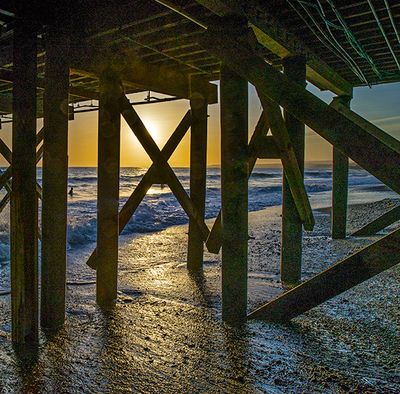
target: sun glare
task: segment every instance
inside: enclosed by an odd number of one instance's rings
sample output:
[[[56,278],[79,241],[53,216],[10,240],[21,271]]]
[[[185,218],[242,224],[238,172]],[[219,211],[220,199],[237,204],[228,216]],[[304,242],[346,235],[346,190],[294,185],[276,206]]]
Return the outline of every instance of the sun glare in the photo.
[[[142,120],[147,129],[154,140],[157,144],[158,145],[160,144],[162,137],[162,136],[158,122],[155,121],[151,119],[150,120],[146,119],[144,119]]]

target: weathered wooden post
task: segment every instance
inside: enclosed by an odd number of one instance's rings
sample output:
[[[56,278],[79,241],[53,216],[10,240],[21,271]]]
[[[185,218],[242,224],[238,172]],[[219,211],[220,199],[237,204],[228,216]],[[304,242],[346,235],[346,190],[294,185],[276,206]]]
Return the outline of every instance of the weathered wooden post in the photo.
[[[190,157],[190,196],[199,213],[204,221],[205,208],[206,188],[207,156],[207,130],[208,116],[207,111],[208,107],[207,102],[207,93],[205,84],[199,79],[194,76],[191,80],[191,94],[190,101],[192,121],[191,128]],[[188,249],[187,266],[190,271],[198,271],[202,269],[203,259],[203,238],[199,228],[194,220],[190,219],[189,224]]]
[[[34,344],[38,342],[38,285],[37,234],[38,218],[36,190],[36,92],[37,70],[37,32],[34,22],[25,14],[17,9],[17,18],[14,30],[13,61],[14,82],[13,87],[12,172],[11,215],[11,292],[12,314],[12,339],[17,345]],[[20,9],[24,8],[23,2],[17,2]]]
[[[302,223],[295,205],[286,177],[284,172],[283,180],[282,195],[282,228],[281,251],[281,280],[284,285],[288,286],[292,286],[298,283],[301,278],[302,252]],[[304,154],[305,132],[305,125],[287,112],[286,110],[284,114],[286,126],[292,143],[301,172],[304,176]],[[283,59],[284,73],[290,79],[305,88],[306,82],[306,65],[304,57],[298,56],[293,56]]]
[[[220,95],[221,99],[221,184],[222,206],[222,315],[224,320],[230,322],[239,322],[246,319],[247,311],[248,231],[248,98],[248,82],[224,65],[221,69]]]
[[[333,146],[333,157],[332,180],[332,202],[331,223],[332,239],[344,239],[346,236],[347,208],[348,194],[348,183],[349,161],[348,157],[341,152],[337,148]],[[339,96],[332,99],[347,107],[350,107],[351,96]]]
[[[41,327],[52,331],[63,325],[65,317],[66,252],[67,224],[68,153],[68,107],[69,73],[68,57],[69,47],[69,37],[66,32],[55,27],[50,27],[46,35],[46,53],[44,107],[43,175],[42,213],[41,274]]]
[[[119,180],[120,158],[120,114],[118,100],[122,93],[122,87],[117,77],[110,68],[102,73],[100,81],[100,90],[98,136],[98,194],[97,217],[97,273],[96,298],[99,305],[106,307],[112,304],[117,298],[118,252],[119,222]]]

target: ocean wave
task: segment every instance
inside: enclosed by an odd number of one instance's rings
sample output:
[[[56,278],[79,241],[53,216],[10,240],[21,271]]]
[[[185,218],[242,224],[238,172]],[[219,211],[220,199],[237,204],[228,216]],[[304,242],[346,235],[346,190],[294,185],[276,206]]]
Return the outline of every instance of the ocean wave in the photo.
[[[97,205],[95,183],[97,178],[95,169],[73,169],[68,182],[78,186],[76,195],[77,199],[68,199],[68,230],[67,235],[68,245],[70,249],[95,242],[97,229],[96,218]],[[124,229],[124,234],[146,233],[159,231],[171,226],[188,223],[188,217],[172,193],[167,189],[159,193],[155,187],[154,193],[147,195],[133,216]],[[249,211],[257,211],[267,207],[281,204],[282,195],[281,174],[280,169],[265,169],[257,168],[250,179],[248,203]],[[208,169],[207,181],[206,218],[213,218],[218,214],[220,207],[220,169]],[[306,189],[311,195],[332,190],[331,170],[317,170],[306,171]],[[350,170],[349,183],[353,190],[371,190],[378,184],[376,179],[365,172]],[[0,218],[0,262],[9,260],[9,214],[4,210]],[[144,175],[145,169],[121,170],[121,190],[136,183]],[[189,169],[175,169],[177,175],[186,189],[190,179]],[[120,208],[125,203],[126,199],[125,195],[120,200]]]

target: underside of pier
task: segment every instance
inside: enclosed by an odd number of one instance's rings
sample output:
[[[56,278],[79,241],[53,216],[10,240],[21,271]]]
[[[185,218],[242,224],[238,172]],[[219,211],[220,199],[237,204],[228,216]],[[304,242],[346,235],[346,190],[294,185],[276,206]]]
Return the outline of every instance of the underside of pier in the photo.
[[[216,0],[180,1],[176,0],[42,1],[2,0],[0,7],[0,123],[12,123],[12,152],[0,138],[0,152],[10,165],[0,176],[0,187],[7,191],[0,207],[11,204],[12,341],[20,345],[38,343],[40,328],[53,331],[63,326],[65,317],[68,145],[68,120],[82,112],[81,103],[91,99],[98,114],[98,178],[97,245],[87,264],[96,270],[96,301],[102,308],[111,309],[117,297],[118,283],[118,237],[153,183],[167,184],[189,217],[187,269],[194,273],[201,273],[204,248],[213,254],[222,250],[222,317],[228,323],[239,324],[250,318],[287,321],[400,262],[399,232],[395,231],[309,280],[302,282],[302,232],[313,229],[314,217],[304,184],[305,125],[333,145],[333,181],[332,238],[345,238],[349,158],[395,192],[400,193],[400,142],[351,110],[352,88],[400,81],[400,2],[393,0],[320,0],[312,3],[296,0]],[[283,167],[283,191],[281,257],[281,282],[291,290],[251,312],[247,308],[248,179],[258,159],[280,159]],[[128,94],[148,91],[162,93],[165,100],[189,100],[191,107],[162,149],[158,147],[128,98]],[[205,222],[205,205],[207,158],[207,119],[209,105],[221,105],[221,180],[222,208],[211,229]],[[125,120],[153,163],[123,208],[119,210],[120,145],[121,116]],[[184,189],[168,160],[190,127],[190,194]],[[249,143],[248,141],[248,83],[256,88],[263,111]],[[398,208],[361,230],[359,235],[371,234],[399,219]],[[329,105],[305,89],[308,82],[337,96]],[[43,157],[43,185],[39,186],[36,179],[36,165]],[[41,267],[39,271],[38,246],[39,234],[41,238]],[[43,118],[43,130],[36,130],[36,118]],[[40,222],[38,218],[38,198],[42,205]]]

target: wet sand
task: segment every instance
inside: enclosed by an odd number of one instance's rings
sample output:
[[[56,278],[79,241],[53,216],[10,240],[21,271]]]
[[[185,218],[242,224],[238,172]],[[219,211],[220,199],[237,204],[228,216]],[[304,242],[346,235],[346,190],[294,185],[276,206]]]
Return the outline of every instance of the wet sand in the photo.
[[[400,267],[395,267],[294,320],[290,324],[282,325],[251,321],[241,328],[231,328],[221,322],[220,287],[220,256],[206,254],[203,277],[191,277],[185,268],[187,237],[187,226],[177,226],[158,233],[121,238],[119,300],[112,313],[104,313],[95,304],[94,272],[85,266],[83,256],[70,253],[67,316],[66,327],[53,338],[42,337],[38,360],[17,358],[12,348],[10,338],[9,296],[0,296],[0,393],[123,393],[127,392],[158,393],[193,393],[202,392],[247,393],[389,392],[400,393],[400,335],[399,331]],[[249,309],[253,308],[283,291],[279,282],[280,208],[275,207],[250,214],[249,269]],[[316,210],[316,230],[305,235],[303,275],[309,277],[378,238],[374,237],[340,240],[332,240],[329,235],[329,210]],[[399,202],[385,201],[353,206],[350,211],[350,232]]]

